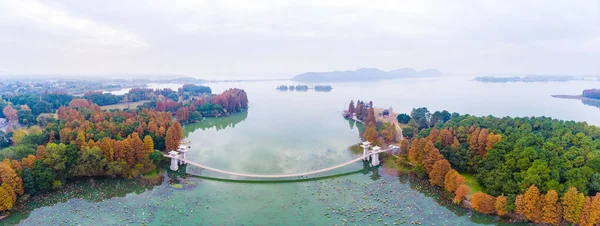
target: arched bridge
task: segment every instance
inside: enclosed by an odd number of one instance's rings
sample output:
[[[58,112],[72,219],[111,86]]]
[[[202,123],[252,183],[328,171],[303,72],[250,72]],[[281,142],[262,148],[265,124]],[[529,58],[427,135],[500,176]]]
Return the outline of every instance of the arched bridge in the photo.
[[[325,172],[339,168],[368,158],[373,155],[389,151],[393,149],[393,146],[391,148],[369,152],[357,158],[347,162],[343,163],[330,167],[303,173],[283,174],[260,174],[240,173],[223,170],[203,165],[186,159],[178,156],[175,157],[171,155],[165,155],[165,157],[172,158],[172,164],[174,160],[176,162],[178,161],[182,162],[199,167],[204,169],[229,175],[244,177],[259,178],[282,178],[295,177],[306,176],[319,173]]]

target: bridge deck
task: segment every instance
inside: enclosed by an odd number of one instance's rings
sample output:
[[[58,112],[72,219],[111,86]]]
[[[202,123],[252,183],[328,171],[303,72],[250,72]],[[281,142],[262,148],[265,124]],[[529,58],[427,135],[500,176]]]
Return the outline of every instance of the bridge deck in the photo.
[[[310,175],[324,172],[336,169],[359,161],[373,154],[377,154],[391,150],[391,148],[387,148],[389,149],[382,150],[364,155],[350,161],[341,164],[326,168],[303,173],[285,174],[258,174],[240,173],[223,170],[214,168],[197,163],[185,159],[179,158],[175,158],[189,164],[208,170],[225,174],[229,175],[245,177],[258,178],[278,178],[297,177]],[[171,158],[168,154],[164,156]]]

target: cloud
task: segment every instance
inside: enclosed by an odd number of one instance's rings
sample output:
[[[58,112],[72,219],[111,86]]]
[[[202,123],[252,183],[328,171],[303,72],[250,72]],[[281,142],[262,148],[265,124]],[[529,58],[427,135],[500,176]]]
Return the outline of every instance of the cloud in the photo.
[[[38,28],[58,36],[73,37],[73,41],[77,44],[81,44],[87,46],[116,46],[130,48],[139,48],[148,46],[149,45],[136,35],[126,31],[101,23],[82,17],[76,16],[66,11],[56,8],[51,7],[41,2],[30,0],[9,0],[2,3],[2,7],[0,7],[0,12],[5,15],[4,18],[13,21],[19,19],[24,19]]]
[[[251,1],[217,0],[136,0],[122,1],[6,0],[0,7],[0,60],[0,67],[10,71],[93,73],[107,72],[122,73],[140,73],[149,71],[170,74],[183,74],[207,78],[220,77],[289,77],[307,71],[347,70],[362,67],[376,67],[387,70],[404,67],[435,68],[448,73],[516,73],[535,74],[539,73],[560,74],[571,73],[594,74],[600,70],[593,62],[600,58],[600,5],[598,0],[582,0],[575,4],[560,0],[534,0],[525,2],[514,0],[469,0],[447,1],[419,0],[345,0],[259,0]]]

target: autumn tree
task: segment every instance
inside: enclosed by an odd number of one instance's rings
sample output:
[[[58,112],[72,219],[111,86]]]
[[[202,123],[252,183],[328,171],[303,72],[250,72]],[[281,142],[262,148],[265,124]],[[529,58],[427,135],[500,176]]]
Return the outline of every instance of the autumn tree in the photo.
[[[456,170],[452,169],[448,171],[444,178],[444,187],[447,191],[452,192],[453,192],[457,189],[458,185],[456,183],[456,177],[460,175],[458,173]]]
[[[125,149],[123,141],[115,141],[113,145],[114,153],[114,155],[113,160],[118,161],[124,161],[125,159]]]
[[[541,221],[548,224],[559,225],[561,218],[560,214],[558,212],[558,195],[556,191],[554,190],[549,190],[545,196],[544,197],[542,211]]]
[[[375,118],[374,107],[373,109],[372,107],[368,109],[367,118],[366,116],[365,123],[369,124],[371,123],[375,124],[376,122]]]
[[[579,218],[581,211],[583,205],[584,197],[582,193],[578,193],[577,189],[574,187],[570,187],[566,193],[561,197],[561,202],[563,209],[563,218],[569,222],[573,224],[577,224],[579,222]]]
[[[434,145],[431,141],[428,140],[424,146],[423,151],[423,161],[422,163],[426,170],[426,172],[430,172],[432,170],[435,163],[436,162],[443,159],[443,155],[441,155],[439,151]]]
[[[7,105],[7,106],[3,108],[3,113],[5,117],[9,120],[11,124],[18,122],[18,111],[13,108],[12,105]]]
[[[12,209],[14,202],[14,201],[9,193],[9,192],[4,189],[4,186],[0,186],[0,211],[3,211]]]
[[[441,159],[441,160],[436,161],[432,168],[432,169],[429,173],[430,182],[434,185],[440,186],[444,186],[444,180],[447,173],[451,170],[451,166],[449,162],[445,159]]]
[[[524,216],[528,218],[531,221],[535,223],[539,223],[541,222],[542,210],[541,205],[540,194],[539,190],[535,185],[531,185],[527,191],[525,193],[523,197],[523,212]]]
[[[600,194],[596,193],[597,194],[593,196],[591,201],[589,217],[587,221],[589,223],[599,222],[597,221],[600,220]]]
[[[592,200],[591,202],[591,197],[585,195],[584,200],[580,214],[578,224],[581,226],[593,226],[595,222],[588,222],[591,212],[591,206]]]
[[[470,194],[470,190],[469,187],[463,184],[459,185],[455,192],[455,196],[453,200],[453,202],[457,204],[461,202]]]
[[[152,137],[151,137],[148,135],[146,135],[143,140],[146,152],[148,154],[152,153],[154,150],[154,143]]]
[[[400,142],[399,146],[400,150],[400,153],[403,153],[405,156],[408,152],[409,146],[408,140],[406,139],[402,139]]]
[[[136,163],[142,163],[147,151],[144,143],[140,138],[139,134],[137,132],[133,132],[131,136],[131,146],[135,157]]]
[[[123,140],[123,147],[125,160],[129,166],[133,166],[135,163],[135,154],[133,148],[132,149],[131,137],[130,137],[127,139]]]
[[[504,216],[504,215],[508,214],[507,205],[508,201],[506,196],[502,195],[497,197],[496,198],[495,205],[495,209],[496,213],[500,216]]]
[[[473,209],[479,212],[486,214],[491,214],[495,212],[495,199],[493,196],[486,194],[482,192],[477,192],[471,196],[471,204]]]
[[[36,159],[42,160],[43,159],[46,157],[46,150],[45,146],[41,145],[37,147],[36,154]],[[32,165],[34,164],[32,163],[31,163]]]
[[[514,212],[520,215],[524,215],[524,210],[523,195],[517,195],[514,202],[515,203],[515,207]]]
[[[354,114],[355,113],[355,109],[354,102],[352,99],[349,105],[348,110],[348,111],[350,114]]]
[[[13,192],[19,195],[22,195],[24,191],[23,188],[22,180],[17,174],[11,167],[11,166],[4,163],[0,163],[0,183],[5,184],[9,187],[5,188],[7,192],[12,193]]]
[[[371,122],[368,124],[364,133],[364,139],[370,142],[375,142],[379,136],[376,130],[375,124]]]
[[[101,150],[102,150],[106,160],[109,162],[113,161],[114,159],[114,153],[113,140],[108,137],[104,137],[100,142],[99,146]]]

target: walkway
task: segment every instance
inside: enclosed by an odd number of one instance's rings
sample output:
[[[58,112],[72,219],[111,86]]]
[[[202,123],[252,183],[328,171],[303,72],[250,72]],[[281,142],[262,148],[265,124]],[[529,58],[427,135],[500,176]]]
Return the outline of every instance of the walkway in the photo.
[[[318,170],[308,172],[291,174],[257,174],[239,173],[223,170],[218,169],[210,167],[181,158],[175,158],[182,161],[188,164],[192,165],[208,170],[225,174],[229,175],[245,177],[258,178],[278,178],[297,177],[310,175],[324,172],[336,169],[362,160],[371,155],[385,152],[391,150],[391,148],[387,148],[389,149],[382,150],[364,155],[350,161],[334,166]],[[168,155],[165,155],[165,157],[172,158]]]

